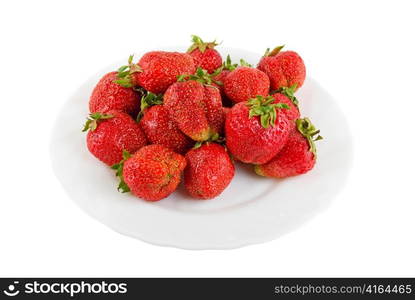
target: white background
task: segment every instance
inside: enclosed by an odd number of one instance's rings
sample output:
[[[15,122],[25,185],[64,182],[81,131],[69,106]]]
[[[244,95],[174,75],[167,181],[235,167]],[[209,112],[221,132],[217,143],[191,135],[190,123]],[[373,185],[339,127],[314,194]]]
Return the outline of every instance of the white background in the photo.
[[[0,128],[1,132],[0,257],[0,276],[415,276],[415,249],[414,144],[415,122],[414,116],[415,24],[413,1],[212,1],[113,1],[2,1],[0,5],[0,79],[1,93]],[[262,53],[265,48],[283,44],[301,54],[306,63],[308,75],[315,78],[339,101],[349,120],[354,139],[354,165],[348,184],[329,209],[298,230],[272,242],[229,251],[188,251],[154,246],[117,234],[84,214],[65,194],[52,173],[48,149],[51,127],[62,104],[88,77],[109,64],[143,47],[188,44],[190,34],[198,34],[207,40],[217,38],[229,47],[238,47]]]

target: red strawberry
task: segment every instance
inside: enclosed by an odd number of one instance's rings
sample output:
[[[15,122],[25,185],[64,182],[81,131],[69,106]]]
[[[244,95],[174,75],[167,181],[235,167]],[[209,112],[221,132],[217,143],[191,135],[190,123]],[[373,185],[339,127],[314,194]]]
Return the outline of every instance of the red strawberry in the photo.
[[[227,107],[223,107],[223,111],[226,119],[226,115],[230,112],[231,108]]]
[[[102,77],[98,83],[95,87],[90,97],[89,102],[89,109],[91,113],[98,112],[105,113],[111,110],[117,110],[125,112],[133,116],[136,116],[139,110],[139,97],[140,95],[131,88],[126,88],[119,85],[114,82],[117,78],[117,72],[110,72]]]
[[[319,135],[315,138],[314,138],[319,132],[312,124],[308,118],[296,120],[297,130],[292,131],[284,148],[271,160],[265,164],[255,166],[255,172],[259,175],[263,176],[281,178],[303,174],[309,171],[314,167],[316,159],[316,148],[314,142],[323,138]]]
[[[178,153],[183,154],[192,147],[193,141],[179,130],[173,120],[170,118],[168,110],[162,104],[162,97],[151,93],[149,93],[144,97],[142,99],[142,104],[141,106],[143,115],[140,121],[140,125],[144,132],[148,140],[152,144],[157,144],[162,145]],[[155,106],[146,107],[153,104]]]
[[[123,192],[131,191],[134,195],[148,201],[157,201],[167,197],[175,190],[180,182],[181,173],[184,169],[186,165],[186,161],[184,157],[161,145],[150,145],[142,148],[131,156],[127,151],[124,151],[123,160],[112,167],[117,171],[116,175],[120,178],[120,183],[118,189]]]
[[[226,145],[231,154],[239,160],[246,163],[261,164],[268,162],[281,150],[288,138],[289,133],[292,128],[285,114],[280,112],[281,108],[289,109],[289,105],[282,103],[275,103],[274,99],[270,96],[266,97],[258,96],[247,101],[236,104],[226,116],[225,129]]]
[[[144,54],[137,64],[132,64],[133,56],[129,56],[128,65],[119,68],[118,73],[118,78],[117,83],[125,87],[139,86],[155,94],[163,93],[168,87],[176,81],[178,76],[188,74],[193,74],[196,70],[193,58],[186,53],[159,51],[154,51]]]
[[[246,101],[251,98],[258,96],[266,96],[269,94],[270,82],[268,76],[263,72],[257,69],[243,65],[242,65],[229,73],[225,78],[224,83],[224,90],[227,97],[236,103]]]
[[[290,108],[291,109],[284,110],[284,114],[286,115],[287,119],[293,122],[293,125],[297,119],[300,118],[300,112],[298,106],[298,101],[294,94],[295,89],[295,85],[289,88],[284,87],[279,89],[277,93],[275,93],[271,96],[275,99],[275,103],[283,103],[287,104]]]
[[[258,65],[258,68],[267,74],[271,82],[271,90],[277,90],[282,87],[288,87],[296,85],[296,90],[302,86],[306,76],[306,71],[304,63],[301,57],[296,52],[290,51],[286,51],[280,52],[283,46],[279,46],[272,51],[267,50],[264,56],[260,61]]]
[[[216,87],[209,85],[205,85],[198,81],[192,79],[187,81],[180,81],[175,83],[170,86],[164,95],[164,105],[168,110],[170,115],[180,130],[195,141],[205,141],[218,134],[222,131],[224,118],[220,94]],[[202,71],[200,68],[198,71]]]
[[[90,152],[97,158],[106,164],[110,166],[118,162],[122,159],[122,153],[124,149],[132,153],[146,145],[146,137],[139,126],[128,114],[117,111],[110,111],[106,114],[98,113],[92,113],[84,126],[83,132],[89,130],[87,137],[87,146]]]
[[[220,54],[214,47],[218,45],[216,41],[205,43],[199,36],[192,35],[192,40],[193,44],[190,47],[187,52],[192,56],[195,62],[196,66],[206,70],[208,73],[212,73],[218,68],[222,65],[222,58]]]
[[[235,169],[233,164],[227,152],[224,147],[218,144],[208,142],[195,149],[190,150],[186,155],[187,166],[184,172],[184,184],[186,189],[192,197],[203,199],[208,199],[213,198],[222,193],[225,188],[229,185],[234,175]]]
[[[218,82],[217,86],[219,89],[221,94],[223,106],[232,107],[233,105],[232,101],[229,99],[227,97],[224,90],[224,84],[223,84],[227,76],[234,70],[238,67],[238,64],[233,64],[229,55],[227,55],[227,58],[220,68],[219,68],[213,73],[212,74],[212,78],[214,82]]]

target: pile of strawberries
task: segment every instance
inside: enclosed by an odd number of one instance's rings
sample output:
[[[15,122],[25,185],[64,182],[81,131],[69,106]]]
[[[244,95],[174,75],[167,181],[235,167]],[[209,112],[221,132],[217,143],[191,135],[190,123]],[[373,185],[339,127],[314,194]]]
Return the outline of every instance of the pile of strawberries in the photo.
[[[299,101],[293,94],[302,86],[306,75],[305,66],[300,56],[294,51],[282,51],[282,46],[266,52],[256,68],[241,59],[240,65],[232,63],[229,54],[224,62],[216,48],[217,42],[205,42],[197,36],[192,36],[192,44],[186,53],[176,52],[154,51],[144,54],[136,64],[131,55],[128,64],[103,76],[94,89],[89,101],[90,114],[84,127],[84,131],[89,131],[87,135],[87,147],[94,156],[114,169],[120,180],[118,189],[123,192],[131,191],[135,195],[148,201],[158,201],[170,195],[178,187],[183,175],[184,187],[193,198],[208,199],[218,196],[230,183],[235,174],[234,161],[252,164],[257,175],[280,178],[302,174],[312,169],[316,160],[315,141],[322,138],[308,118],[300,118]]]

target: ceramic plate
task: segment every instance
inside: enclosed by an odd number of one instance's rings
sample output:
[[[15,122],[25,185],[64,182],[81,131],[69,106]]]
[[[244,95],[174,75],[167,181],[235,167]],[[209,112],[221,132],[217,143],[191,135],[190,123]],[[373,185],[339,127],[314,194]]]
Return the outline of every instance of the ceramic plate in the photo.
[[[51,155],[54,172],[70,197],[88,214],[119,233],[154,244],[189,249],[228,249],[272,240],[295,229],[327,207],[345,183],[351,163],[352,149],[351,137],[345,117],[334,98],[325,91],[315,80],[308,78],[296,95],[299,100],[303,116],[310,117],[325,139],[317,142],[318,160],[314,169],[305,175],[280,180],[258,177],[249,165],[236,164],[236,175],[229,187],[217,198],[210,200],[194,200],[187,195],[182,186],[168,198],[154,203],[146,202],[131,195],[117,192],[118,182],[112,170],[94,158],[87,150],[85,133],[80,132],[88,112],[88,100],[94,86],[105,73],[113,70],[126,63],[124,59],[98,73],[86,81],[64,105],[54,126],[51,144]],[[223,56],[230,54],[234,61],[243,58],[252,64],[256,64],[261,55],[238,49],[226,49],[221,51]],[[142,53],[137,53],[136,58],[140,57]],[[186,48],[174,48],[180,50]]]

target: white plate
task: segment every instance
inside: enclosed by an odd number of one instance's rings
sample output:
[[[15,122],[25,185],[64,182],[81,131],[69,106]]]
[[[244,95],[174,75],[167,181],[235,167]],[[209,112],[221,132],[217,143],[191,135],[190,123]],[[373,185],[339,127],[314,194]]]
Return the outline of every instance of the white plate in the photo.
[[[88,113],[88,100],[93,87],[104,74],[125,63],[125,59],[97,73],[83,84],[72,97],[68,99],[59,115],[53,131],[51,146],[51,157],[54,171],[69,196],[89,215],[118,232],[154,244],[189,249],[229,249],[272,240],[295,229],[327,207],[346,181],[351,162],[352,154],[351,137],[344,114],[331,96],[313,80],[308,78],[297,94],[301,107],[303,116],[308,116],[320,130],[325,139],[318,142],[318,160],[314,169],[305,175],[281,180],[265,178],[255,175],[250,166],[237,164],[235,178],[223,194],[212,200],[194,200],[187,196],[182,187],[168,198],[154,203],[146,202],[131,195],[118,193],[116,188],[118,183],[113,171],[93,157],[86,148],[85,134],[80,131]],[[230,54],[235,61],[243,58],[251,63],[256,63],[261,55],[237,49],[227,49],[222,55]]]

